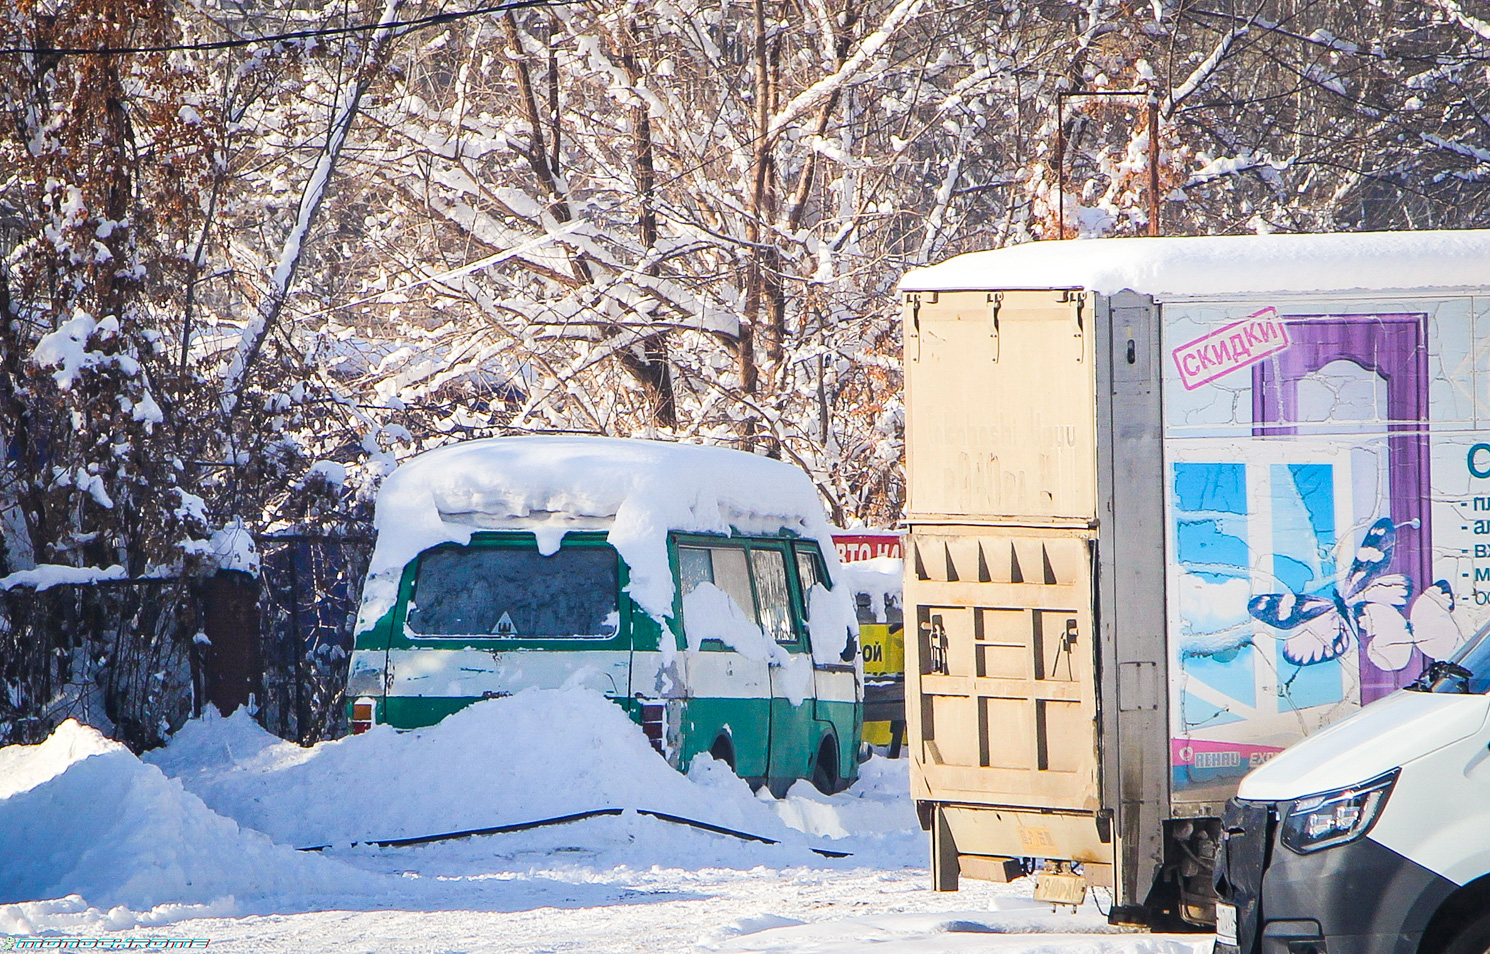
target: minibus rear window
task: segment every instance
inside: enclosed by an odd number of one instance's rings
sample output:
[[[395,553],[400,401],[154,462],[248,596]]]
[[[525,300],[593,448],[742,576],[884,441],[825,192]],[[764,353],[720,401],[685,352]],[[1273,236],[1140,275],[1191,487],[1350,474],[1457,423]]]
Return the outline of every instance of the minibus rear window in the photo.
[[[407,617],[407,627],[412,633],[429,637],[478,636],[507,639],[611,638],[619,629],[617,556],[607,547],[564,547],[551,556],[543,556],[534,549],[502,547],[448,547],[422,554]]]

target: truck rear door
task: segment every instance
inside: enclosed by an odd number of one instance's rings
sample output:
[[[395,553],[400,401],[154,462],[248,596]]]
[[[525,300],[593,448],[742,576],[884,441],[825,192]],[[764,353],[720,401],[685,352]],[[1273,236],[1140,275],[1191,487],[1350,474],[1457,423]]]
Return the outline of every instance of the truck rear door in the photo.
[[[907,300],[906,347],[908,519],[911,528],[906,556],[907,684],[913,794],[928,808],[934,836],[934,878],[940,888],[955,887],[957,874],[998,877],[1006,858],[1039,857],[1083,862],[1094,883],[1111,883],[1111,831],[1100,805],[1094,641],[1092,552],[1096,521],[1095,404],[1089,297],[1070,292],[968,292],[913,293]]]

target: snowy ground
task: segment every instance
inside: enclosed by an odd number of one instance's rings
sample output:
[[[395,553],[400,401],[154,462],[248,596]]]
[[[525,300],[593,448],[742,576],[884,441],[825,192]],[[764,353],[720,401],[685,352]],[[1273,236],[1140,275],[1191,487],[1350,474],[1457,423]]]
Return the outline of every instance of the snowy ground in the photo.
[[[432,729],[406,734],[384,729],[306,750],[270,737],[245,716],[197,721],[143,761],[85,727],[67,723],[43,746],[0,748],[0,935],[204,937],[222,951],[451,952],[932,952],[993,951],[1010,954],[1209,954],[1211,938],[1118,933],[1091,903],[1077,913],[1056,913],[1029,900],[1029,884],[991,885],[969,881],[957,895],[929,892],[925,842],[906,794],[905,763],[874,758],[851,790],[828,799],[801,783],[781,801],[755,795],[720,764],[698,764],[687,777],[670,770],[616,706],[583,690],[532,691],[471,707]],[[366,842],[518,823],[601,808],[628,810],[569,824],[407,847],[375,847]],[[778,844],[755,843],[665,822],[635,809],[681,816],[773,839]],[[846,858],[822,858],[812,848],[852,853]]]

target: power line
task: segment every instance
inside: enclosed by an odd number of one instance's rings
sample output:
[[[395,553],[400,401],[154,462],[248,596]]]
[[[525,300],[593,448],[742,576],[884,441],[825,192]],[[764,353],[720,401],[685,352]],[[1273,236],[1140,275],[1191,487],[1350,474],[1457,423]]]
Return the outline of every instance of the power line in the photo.
[[[298,31],[266,36],[242,38],[191,44],[125,47],[61,48],[30,47],[0,48],[0,55],[124,55],[154,53],[211,51],[245,47],[254,45],[385,30],[400,30],[407,32],[486,14],[537,7],[568,5],[583,0],[511,0],[501,4],[469,10],[440,13],[409,20],[369,23]]]

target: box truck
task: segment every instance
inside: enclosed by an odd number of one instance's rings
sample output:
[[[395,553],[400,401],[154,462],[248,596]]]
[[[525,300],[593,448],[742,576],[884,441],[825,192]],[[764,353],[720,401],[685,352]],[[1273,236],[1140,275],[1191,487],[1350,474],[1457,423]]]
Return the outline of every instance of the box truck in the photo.
[[[913,794],[931,838],[934,886],[954,891],[960,876],[1005,879],[1041,860],[1043,897],[1096,884],[1111,889],[1113,921],[1206,930],[1216,922],[1213,876],[1225,806],[1243,776],[1290,744],[1415,680],[1430,665],[1451,658],[1490,613],[1490,231],[1045,241],[959,257],[903,278],[908,493],[905,594],[908,715]]]

